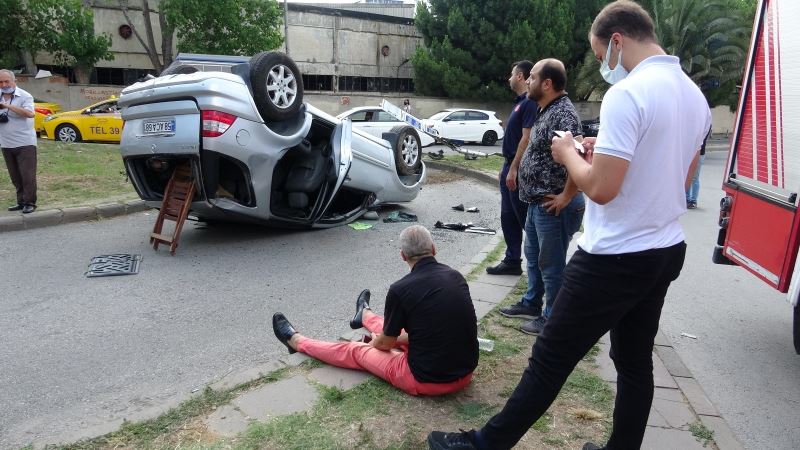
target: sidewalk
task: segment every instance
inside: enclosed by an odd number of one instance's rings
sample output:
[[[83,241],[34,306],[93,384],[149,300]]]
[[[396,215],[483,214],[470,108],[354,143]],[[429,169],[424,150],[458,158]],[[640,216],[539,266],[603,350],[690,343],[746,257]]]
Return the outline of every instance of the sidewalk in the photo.
[[[132,200],[125,202],[103,203],[91,206],[81,206],[52,209],[38,209],[30,214],[24,214],[17,212],[0,211],[0,232],[13,231],[51,226],[77,222],[104,219],[144,211],[149,209],[143,200]]]

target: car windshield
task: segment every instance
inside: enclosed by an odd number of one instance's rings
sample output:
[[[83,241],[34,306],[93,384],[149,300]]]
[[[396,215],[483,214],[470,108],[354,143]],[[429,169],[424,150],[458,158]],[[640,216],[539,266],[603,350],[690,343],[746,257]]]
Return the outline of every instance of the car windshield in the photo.
[[[451,111],[440,111],[429,117],[431,118],[428,119],[434,120],[438,120],[443,118],[447,115],[450,114]]]

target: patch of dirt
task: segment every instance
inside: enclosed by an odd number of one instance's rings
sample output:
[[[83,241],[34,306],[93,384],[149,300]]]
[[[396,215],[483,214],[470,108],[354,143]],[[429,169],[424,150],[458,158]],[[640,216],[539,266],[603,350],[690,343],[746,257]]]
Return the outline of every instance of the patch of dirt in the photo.
[[[428,169],[427,176],[426,184],[440,184],[463,180],[465,176],[452,172],[432,169]]]

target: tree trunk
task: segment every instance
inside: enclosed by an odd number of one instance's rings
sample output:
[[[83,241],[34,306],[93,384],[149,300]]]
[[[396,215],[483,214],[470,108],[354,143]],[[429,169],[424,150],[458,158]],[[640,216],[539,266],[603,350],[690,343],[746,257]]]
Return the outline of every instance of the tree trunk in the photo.
[[[89,66],[82,64],[76,64],[73,68],[73,72],[75,76],[76,82],[78,84],[90,84],[90,79],[91,69]]]
[[[151,17],[151,12],[148,0],[142,0],[142,11],[145,29],[145,33],[147,40],[147,45],[148,53],[152,53],[151,60],[153,61],[154,69],[160,73],[164,67],[160,62],[156,53],[156,48],[152,26]]]
[[[25,73],[32,74],[30,75],[34,75],[38,72],[35,62],[34,58],[30,51],[22,50],[20,51],[25,67]]]
[[[138,30],[130,19],[128,12],[128,0],[120,0],[119,3],[123,14],[129,26],[147,54],[154,68],[158,73],[164,68],[160,61],[154,43],[150,46],[147,44],[140,34]],[[150,20],[149,8],[149,4],[143,0],[143,10],[146,6],[147,12],[143,11],[143,18],[145,25],[147,42],[153,42],[152,27]]]
[[[162,69],[167,67],[173,62],[173,48],[174,28],[167,23],[164,11],[159,11],[159,20],[162,36],[162,53],[163,67]]]

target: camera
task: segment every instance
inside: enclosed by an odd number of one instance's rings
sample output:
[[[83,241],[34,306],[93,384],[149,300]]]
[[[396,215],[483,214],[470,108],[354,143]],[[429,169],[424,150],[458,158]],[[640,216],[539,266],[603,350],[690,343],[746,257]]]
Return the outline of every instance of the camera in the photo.
[[[7,112],[6,114],[4,114],[0,115],[0,123],[7,123],[9,120]]]

